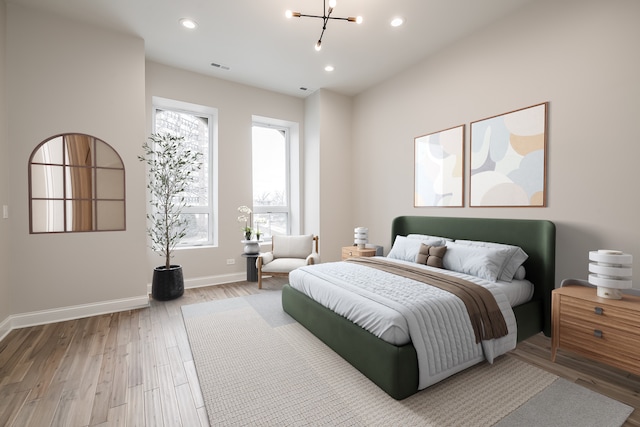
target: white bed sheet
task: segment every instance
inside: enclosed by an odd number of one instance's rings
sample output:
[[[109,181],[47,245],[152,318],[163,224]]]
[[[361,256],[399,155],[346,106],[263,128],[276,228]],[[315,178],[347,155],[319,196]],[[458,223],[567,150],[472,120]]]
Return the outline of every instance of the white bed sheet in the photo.
[[[304,267],[291,272],[289,277],[290,285],[310,297],[324,306],[356,323],[379,338],[394,345],[403,345],[410,342],[409,330],[406,319],[397,311],[367,298],[339,287],[328,287],[326,282],[323,278],[310,273]],[[529,280],[514,280],[510,282],[489,282],[474,276],[438,269],[433,270],[446,273],[457,277],[461,277],[480,285],[490,283],[503,292],[512,307],[525,303],[533,297],[534,285]],[[380,276],[378,271],[374,269],[373,275]]]

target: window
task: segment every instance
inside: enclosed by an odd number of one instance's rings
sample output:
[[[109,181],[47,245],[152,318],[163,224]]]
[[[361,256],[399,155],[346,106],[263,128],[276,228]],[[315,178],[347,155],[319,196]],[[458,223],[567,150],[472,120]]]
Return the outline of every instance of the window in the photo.
[[[177,247],[187,247],[209,245],[215,244],[214,217],[216,202],[214,187],[214,158],[216,151],[217,131],[216,127],[217,111],[212,108],[154,97],[153,121],[154,133],[170,133],[174,135],[184,137],[184,143],[188,145],[191,150],[202,152],[203,165],[198,175],[198,181],[187,189],[184,194],[187,204],[182,214],[189,222],[187,234],[179,243]]]
[[[291,217],[289,187],[289,128],[255,121],[252,128],[252,161],[253,195],[254,228],[259,228],[264,238],[268,240],[275,234],[289,234],[291,229],[290,224]]]

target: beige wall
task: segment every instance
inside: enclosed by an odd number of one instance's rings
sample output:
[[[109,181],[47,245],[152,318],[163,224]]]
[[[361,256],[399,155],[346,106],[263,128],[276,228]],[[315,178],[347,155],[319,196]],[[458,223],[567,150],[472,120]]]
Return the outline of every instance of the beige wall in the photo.
[[[144,298],[146,294],[146,277],[144,224],[145,199],[144,167],[136,158],[145,135],[144,82],[144,42],[137,37],[121,35],[80,24],[9,3],[7,7],[7,51],[5,67],[7,81],[8,133],[11,182],[9,200],[11,211],[9,240],[11,245],[9,260],[13,315],[71,306],[90,305],[107,301]],[[29,228],[27,165],[31,152],[43,139],[65,132],[75,132],[91,134],[109,143],[122,157],[126,170],[127,230],[118,232],[48,234],[30,235]]]
[[[640,288],[640,199],[638,190],[640,147],[637,125],[640,114],[640,57],[638,53],[640,2],[633,0],[590,0],[554,1],[534,1],[527,7],[423,61],[392,79],[357,96],[354,102],[354,155],[363,161],[355,162],[352,177],[356,222],[370,228],[371,239],[390,248],[390,220],[399,215],[417,215],[549,219],[557,225],[557,278],[587,278],[588,251],[603,248],[619,249],[634,254],[634,288]],[[547,101],[549,105],[548,136],[548,208],[413,208],[413,137],[467,123],[466,147],[468,160],[469,122]],[[467,184],[469,172],[467,160],[465,166]]]
[[[218,200],[219,206],[218,219],[218,247],[176,250],[175,262],[182,265],[186,281],[197,280],[196,284],[214,283],[229,275],[229,280],[242,280],[246,267],[246,260],[241,257],[242,251],[240,225],[237,221],[239,205],[252,205],[251,148],[251,122],[254,115],[299,123],[303,134],[304,110],[304,100],[181,70],[149,61],[146,68],[147,133],[151,133],[151,97],[156,96],[216,108],[218,112]],[[148,251],[149,262],[148,267],[149,276],[160,259],[155,253]],[[235,259],[235,265],[226,265],[226,259]]]
[[[9,278],[9,253],[10,249],[9,230],[9,219],[2,219],[2,206],[9,204],[9,167],[10,161],[8,153],[8,141],[6,115],[5,68],[5,48],[6,38],[5,34],[6,24],[6,8],[4,2],[0,2],[0,338],[7,327],[3,327],[3,321],[8,317],[11,312],[12,299]]]

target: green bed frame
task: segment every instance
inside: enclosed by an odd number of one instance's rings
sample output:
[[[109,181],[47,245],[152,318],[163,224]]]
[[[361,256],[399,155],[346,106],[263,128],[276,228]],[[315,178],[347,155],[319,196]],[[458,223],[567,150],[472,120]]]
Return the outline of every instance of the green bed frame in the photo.
[[[392,243],[397,235],[424,234],[460,239],[496,242],[520,246],[529,256],[524,264],[527,279],[533,283],[535,288],[532,300],[514,308],[518,328],[516,340],[521,341],[541,331],[550,337],[551,323],[550,317],[551,293],[555,286],[555,224],[545,220],[532,220],[411,216],[402,216],[394,219],[392,225]],[[416,351],[411,343],[401,346],[387,343],[352,322],[328,309],[286,284],[282,293],[282,304],[284,310],[391,396],[398,401],[418,392],[418,365]]]

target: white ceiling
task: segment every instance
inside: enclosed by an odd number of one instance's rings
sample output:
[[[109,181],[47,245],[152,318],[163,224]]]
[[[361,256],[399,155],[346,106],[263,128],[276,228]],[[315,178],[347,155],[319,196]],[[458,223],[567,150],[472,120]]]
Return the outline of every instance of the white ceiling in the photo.
[[[354,95],[420,61],[430,54],[515,10],[531,0],[338,0],[332,16],[343,17],[362,15],[364,22],[360,25],[344,21],[330,20],[323,38],[322,50],[316,53],[314,46],[321,33],[323,20],[315,18],[285,18],[285,11],[289,9],[307,14],[323,15],[323,0],[6,0],[15,3],[46,10],[78,20],[136,35],[144,39],[147,59],[216,77],[300,97],[306,96],[323,87],[347,95]],[[199,25],[197,29],[189,31],[179,26],[179,18],[193,18]],[[388,23],[398,14],[406,19],[404,27],[392,28]],[[325,72],[324,67],[329,64],[335,67],[334,72]],[[230,68],[225,70],[211,66],[213,62]]]

